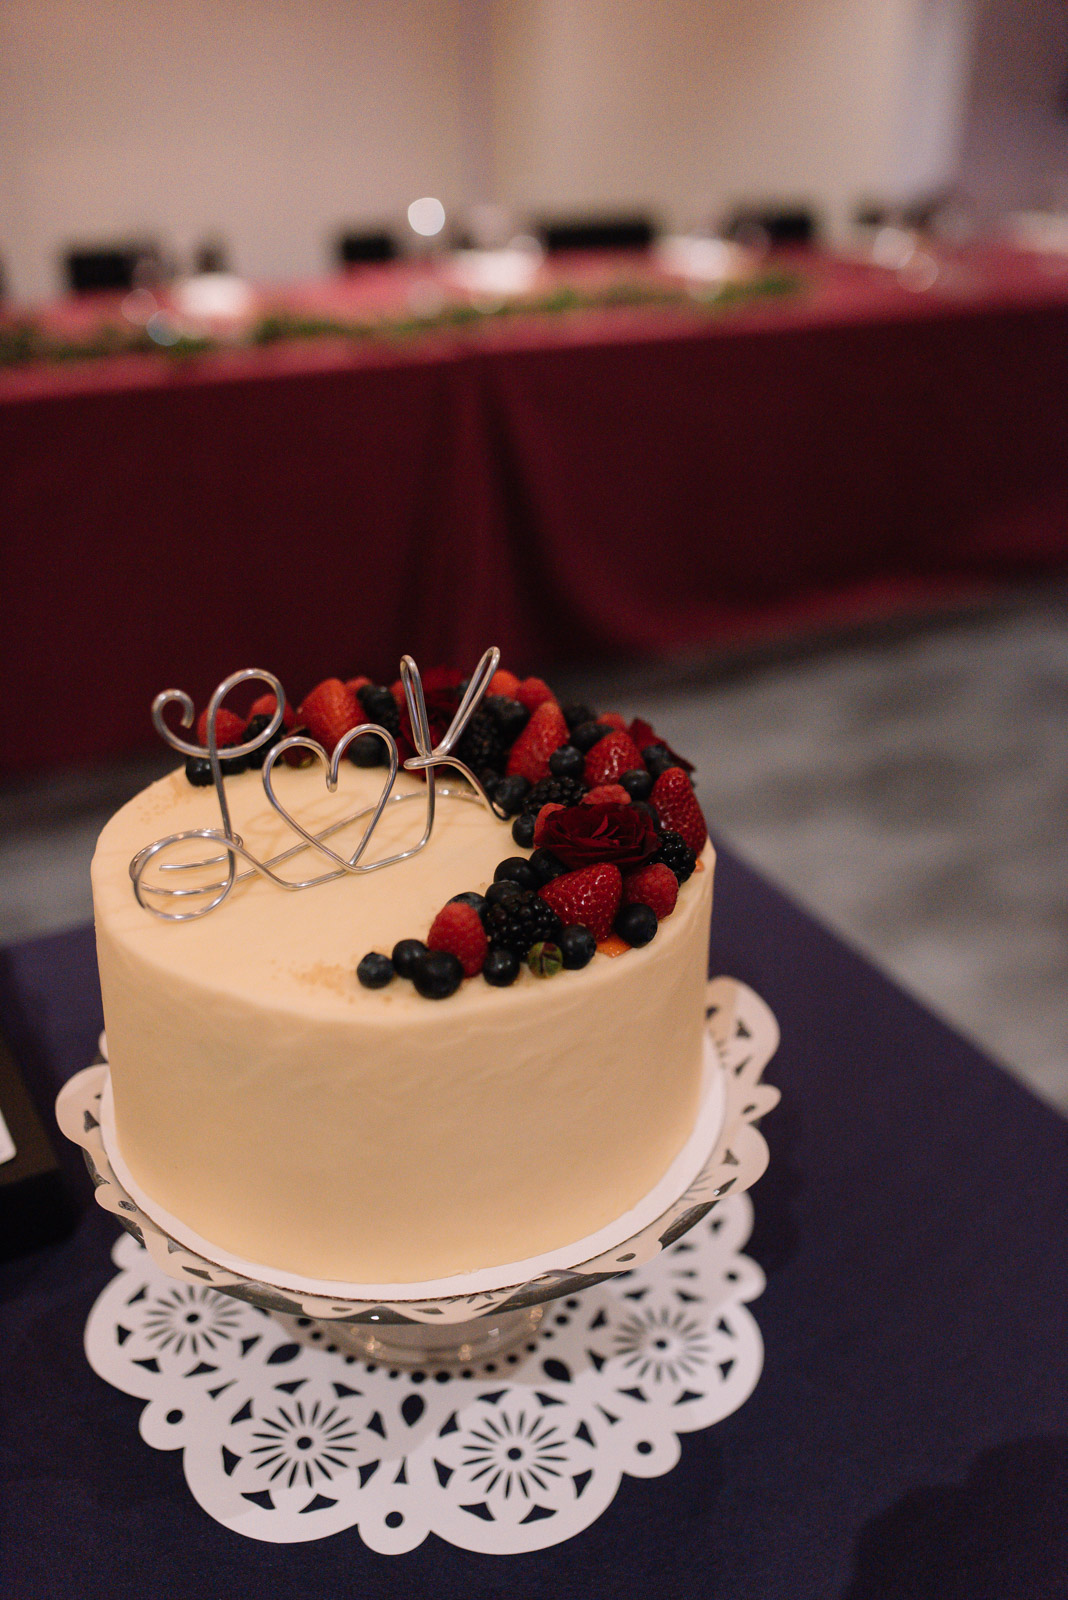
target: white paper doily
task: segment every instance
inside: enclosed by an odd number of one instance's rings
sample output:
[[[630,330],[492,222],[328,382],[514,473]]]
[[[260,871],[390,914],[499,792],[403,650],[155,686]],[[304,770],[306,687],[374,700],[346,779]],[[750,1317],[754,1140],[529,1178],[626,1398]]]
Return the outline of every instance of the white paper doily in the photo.
[[[431,1532],[461,1549],[498,1554],[535,1550],[564,1541],[592,1524],[613,1499],[623,1474],[651,1477],[670,1471],[680,1456],[679,1435],[706,1427],[735,1411],[754,1390],[764,1356],[759,1330],[746,1305],[765,1287],[761,1269],[739,1252],[752,1226],[749,1195],[738,1193],[722,1201],[685,1236],[633,1271],[550,1305],[540,1332],[523,1349],[463,1372],[386,1370],[341,1354],[310,1318],[270,1314],[201,1283],[175,1281],[127,1234],[113,1248],[119,1271],[94,1304],[84,1336],[93,1370],[117,1389],[145,1400],[139,1431],[154,1449],[181,1449],[187,1485],[204,1512],[237,1533],[272,1543],[304,1542],[356,1527],[365,1544],[384,1555],[411,1550]]]

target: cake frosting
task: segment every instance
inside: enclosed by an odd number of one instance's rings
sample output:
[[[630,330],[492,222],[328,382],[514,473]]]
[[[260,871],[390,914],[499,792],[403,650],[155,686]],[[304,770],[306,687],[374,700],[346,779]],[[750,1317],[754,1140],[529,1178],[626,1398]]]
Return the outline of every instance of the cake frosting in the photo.
[[[237,887],[220,911],[191,923],[165,922],[144,912],[131,891],[129,863],[146,842],[162,833],[218,825],[214,791],[192,788],[179,770],[147,788],[112,817],[100,837],[92,868],[98,951],[118,1139],[125,1164],[144,1193],[198,1234],[236,1256],[304,1276],[347,1282],[420,1282],[530,1257],[595,1232],[629,1209],[658,1182],[693,1130],[701,1081],[704,985],[713,872],[711,846],[651,944],[544,981],[525,969],[507,990],[471,980],[442,1005],[426,1002],[407,983],[372,992],[354,981],[362,953],[423,931],[452,894],[487,888],[502,857],[514,854],[507,828],[479,806],[440,794],[434,835],[422,853],[385,870],[290,894],[259,878]],[[327,794],[320,770],[276,770],[278,798],[314,832],[378,797],[382,775],[342,765],[336,795]],[[236,831],[262,859],[290,846],[294,837],[266,800],[258,772],[225,780]],[[415,803],[388,807],[375,836],[378,855],[407,847],[421,836],[424,807]],[[395,792],[420,794],[421,781],[401,774]]]

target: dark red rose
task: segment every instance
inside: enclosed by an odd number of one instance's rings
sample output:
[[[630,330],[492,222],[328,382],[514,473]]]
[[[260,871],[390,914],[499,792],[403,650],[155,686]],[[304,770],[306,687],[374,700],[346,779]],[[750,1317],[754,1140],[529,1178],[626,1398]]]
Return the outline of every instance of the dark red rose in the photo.
[[[464,674],[454,669],[437,667],[430,669],[421,676],[429,726],[431,747],[435,746],[448,730],[461,699],[460,685]],[[401,742],[409,747],[409,753],[414,753],[416,748],[406,702],[400,716]]]
[[[693,763],[680,756],[656,735],[651,725],[642,719],[635,718],[630,724],[627,732],[639,750],[644,751],[651,744],[659,744],[663,745],[672,761],[688,773],[695,771]]]
[[[546,819],[539,838],[539,846],[552,852],[565,865],[572,870],[599,863],[612,863],[621,869],[637,867],[647,861],[659,848],[660,840],[646,813],[629,804],[580,804],[555,811]]]

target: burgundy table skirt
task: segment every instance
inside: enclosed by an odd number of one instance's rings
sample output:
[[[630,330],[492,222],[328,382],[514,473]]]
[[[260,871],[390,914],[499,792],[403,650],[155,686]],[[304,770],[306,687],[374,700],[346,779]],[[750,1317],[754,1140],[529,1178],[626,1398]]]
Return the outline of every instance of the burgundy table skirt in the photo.
[[[462,336],[437,334],[401,344],[294,344],[175,363],[153,356],[0,373],[0,587],[6,606],[0,637],[1,771],[96,757],[152,743],[147,706],[160,687],[185,687],[200,703],[226,673],[253,663],[279,673],[294,700],[322,676],[362,672],[392,681],[400,654],[467,667],[491,641],[522,672],[589,655],[656,653],[707,646],[815,620],[835,620],[1047,570],[1068,559],[1068,275],[1013,256],[988,256],[945,275],[945,285],[921,296],[884,274],[809,260],[804,293],[715,315],[631,309],[513,320]]]

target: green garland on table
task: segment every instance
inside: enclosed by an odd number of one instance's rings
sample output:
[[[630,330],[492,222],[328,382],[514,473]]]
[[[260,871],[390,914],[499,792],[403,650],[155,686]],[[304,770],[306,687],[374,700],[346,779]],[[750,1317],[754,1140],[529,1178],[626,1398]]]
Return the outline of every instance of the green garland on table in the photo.
[[[728,283],[706,292],[692,292],[634,281],[622,281],[596,291],[564,286],[534,298],[498,302],[451,304],[423,315],[390,316],[359,322],[270,311],[234,338],[195,336],[181,332],[180,320],[163,311],[175,334],[170,344],[155,339],[146,331],[114,322],[102,323],[82,338],[65,338],[48,333],[41,324],[28,318],[0,325],[0,368],[12,368],[35,362],[55,363],[94,360],[117,355],[150,353],[179,360],[206,353],[317,339],[400,341],[426,333],[463,330],[511,317],[560,315],[579,311],[624,308],[661,308],[714,314],[758,301],[792,295],[801,291],[804,280],[797,274],[777,270],[749,280]]]

